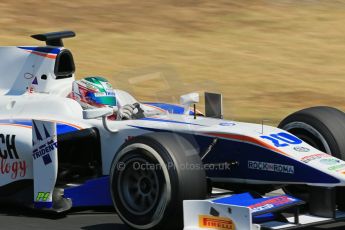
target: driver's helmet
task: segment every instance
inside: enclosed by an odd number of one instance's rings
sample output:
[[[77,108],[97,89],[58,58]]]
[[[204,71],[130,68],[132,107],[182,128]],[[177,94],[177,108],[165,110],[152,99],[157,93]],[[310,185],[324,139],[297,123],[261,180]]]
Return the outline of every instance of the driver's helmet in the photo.
[[[115,93],[111,85],[105,78],[97,76],[87,77],[81,80],[77,80],[73,82],[72,93],[71,97],[80,103],[83,109],[88,109],[104,107],[108,106],[111,107],[116,106],[116,100]]]

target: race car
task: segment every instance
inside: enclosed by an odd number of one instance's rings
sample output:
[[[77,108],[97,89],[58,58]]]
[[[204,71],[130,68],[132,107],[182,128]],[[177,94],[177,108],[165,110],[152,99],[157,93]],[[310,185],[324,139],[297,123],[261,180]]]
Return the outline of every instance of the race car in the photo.
[[[83,110],[79,103],[68,97],[74,80],[75,65],[71,51],[63,47],[63,39],[76,36],[72,31],[32,35],[36,39],[46,42],[46,46],[0,47],[0,201],[25,206],[45,212],[61,213],[69,211],[74,207],[113,206],[124,223],[135,229],[193,229],[283,229],[343,218],[344,202],[339,195],[335,202],[335,189],[339,190],[345,186],[345,162],[340,159],[342,148],[337,152],[333,149],[342,145],[340,128],[334,128],[338,118],[344,123],[344,117],[324,117],[317,123],[318,112],[309,109],[307,118],[301,116],[302,112],[289,116],[278,128],[261,124],[245,123],[222,119],[220,95],[206,94],[208,111],[203,115],[192,106],[199,101],[198,94],[192,93],[181,96],[181,105],[161,103],[141,103],[125,91],[117,90],[120,98],[130,98],[145,115],[129,120],[111,120],[106,117],[113,115],[115,108],[100,108]],[[305,125],[300,130],[301,124],[318,124],[325,132],[320,142],[317,132]],[[264,194],[283,186],[288,193],[269,198]],[[282,212],[288,212],[293,207],[295,220],[291,222]],[[214,194],[215,188],[225,189],[233,193]],[[310,214],[299,215],[298,209],[302,205],[302,210]],[[310,130],[315,136],[306,135],[305,129]],[[334,134],[330,140],[327,132]]]

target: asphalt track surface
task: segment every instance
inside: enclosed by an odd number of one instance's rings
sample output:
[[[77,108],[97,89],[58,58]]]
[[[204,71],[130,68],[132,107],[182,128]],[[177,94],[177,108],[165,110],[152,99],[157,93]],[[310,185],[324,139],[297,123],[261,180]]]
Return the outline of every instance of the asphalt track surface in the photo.
[[[79,229],[86,230],[130,230],[121,221],[112,209],[107,208],[89,209],[77,209],[73,210],[65,216],[60,216],[60,217],[34,212],[31,210],[19,208],[2,206],[0,209],[0,229],[3,230],[71,230]],[[304,230],[320,230],[324,229],[335,230],[345,230],[345,222],[339,222],[337,223],[329,224],[311,228],[304,228]]]

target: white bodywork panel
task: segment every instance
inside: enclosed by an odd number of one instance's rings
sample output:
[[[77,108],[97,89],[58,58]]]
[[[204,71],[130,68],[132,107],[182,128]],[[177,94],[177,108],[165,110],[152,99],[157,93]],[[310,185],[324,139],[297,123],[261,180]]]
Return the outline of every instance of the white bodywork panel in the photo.
[[[0,89],[0,95],[21,95],[31,90],[34,92],[53,94],[63,96],[67,96],[70,91],[71,93],[72,84],[74,77],[57,80],[54,71],[55,59],[54,54],[51,54],[44,56],[38,52],[34,52],[17,47],[0,47],[0,82],[1,80]],[[42,75],[46,75],[47,79],[45,80],[41,78]],[[63,47],[58,49],[63,50]]]

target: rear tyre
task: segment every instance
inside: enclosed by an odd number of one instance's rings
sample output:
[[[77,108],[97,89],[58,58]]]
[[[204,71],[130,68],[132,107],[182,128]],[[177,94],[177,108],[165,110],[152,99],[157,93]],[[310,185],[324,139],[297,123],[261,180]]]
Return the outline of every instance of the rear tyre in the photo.
[[[280,123],[278,127],[287,131],[288,131],[301,139],[310,145],[324,152],[340,159],[345,160],[345,114],[339,110],[330,107],[320,106],[305,109],[295,112],[287,117]],[[308,187],[301,185],[289,185],[284,188],[284,191],[288,193],[296,196],[305,200],[308,200]],[[340,190],[344,190],[339,188],[337,191],[337,200],[338,208],[343,209],[345,208],[345,201]]]
[[[115,208],[119,216],[126,224],[135,229],[182,229],[183,225],[183,200],[194,199],[205,199],[207,194],[207,189],[206,176],[202,167],[202,163],[197,148],[184,138],[176,134],[168,133],[152,133],[150,134],[136,137],[129,141],[120,149],[112,163],[110,178],[111,192]]]

